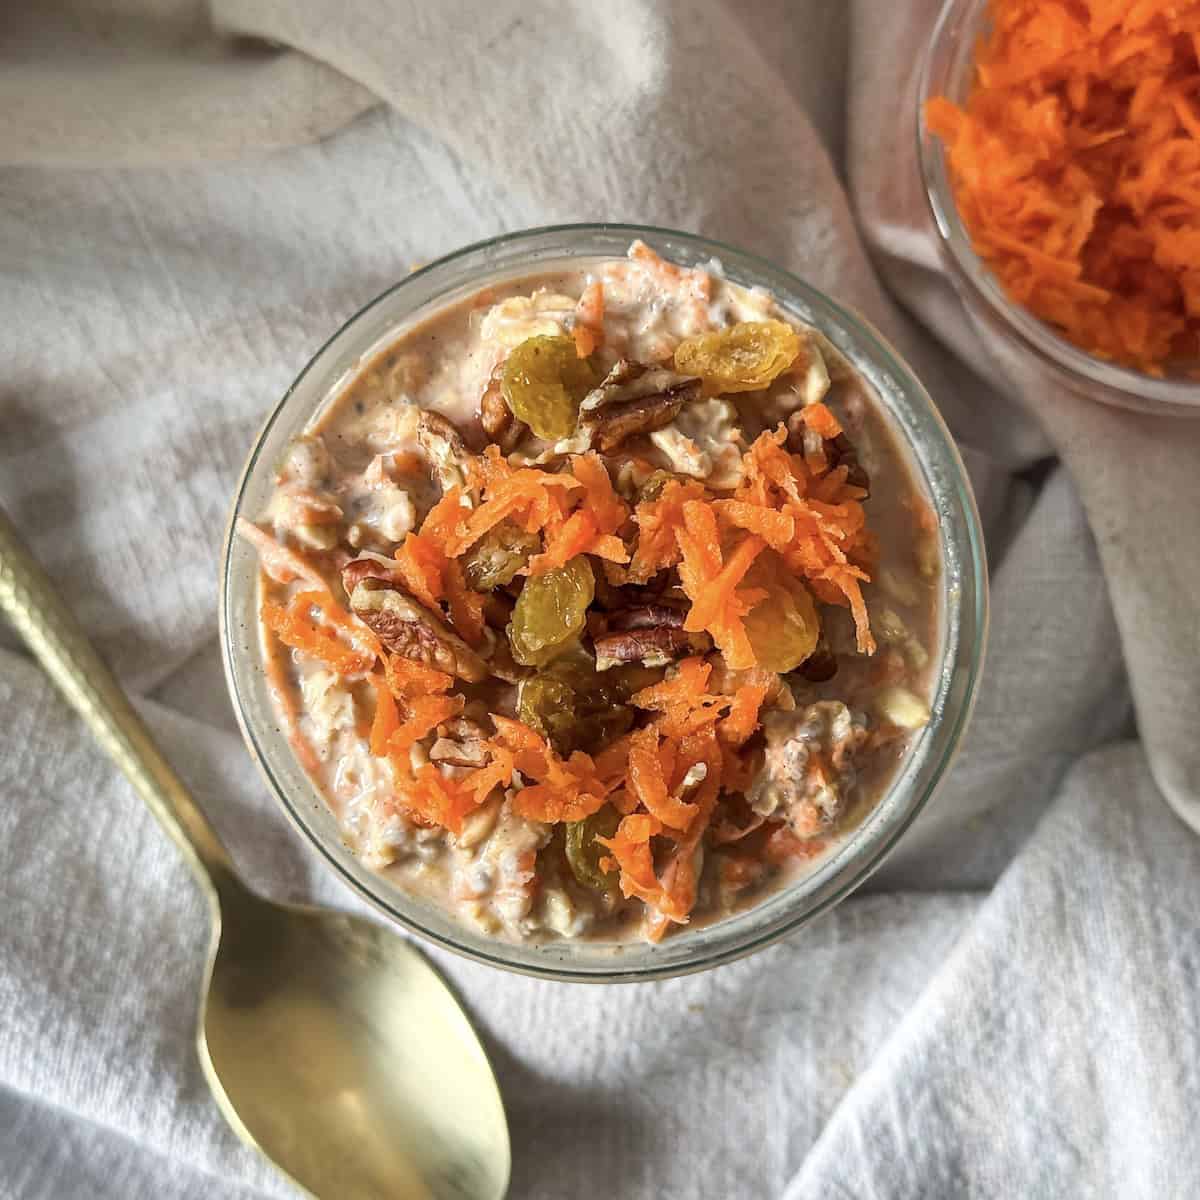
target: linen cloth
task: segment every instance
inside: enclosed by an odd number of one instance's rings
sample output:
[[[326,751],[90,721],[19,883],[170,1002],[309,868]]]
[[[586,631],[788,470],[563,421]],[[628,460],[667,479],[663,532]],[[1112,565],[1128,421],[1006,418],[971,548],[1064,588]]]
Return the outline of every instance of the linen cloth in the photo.
[[[537,983],[433,953],[481,1031],[501,1082],[514,1142],[513,1197],[1193,1196],[1200,1193],[1194,1130],[1200,1110],[1200,964],[1196,596],[1200,594],[1200,426],[1124,414],[1051,391],[1023,365],[990,357],[939,273],[912,161],[912,83],[933,0],[555,3],[113,0],[91,3],[29,5],[0,42],[0,494],[216,822],[251,884],[272,895],[360,908],[290,831],[249,763],[227,705],[215,638],[217,556],[232,487],[260,420],[329,331],[414,264],[502,230],[561,220],[631,220],[696,230],[771,257],[865,314],[902,348],[948,418],[973,476],[986,526],[993,588],[989,667],[962,754],[938,796],[869,886],[804,932],[752,958],[697,977],[618,989]],[[192,1046],[206,929],[202,904],[175,852],[5,629],[0,636],[0,996],[0,1197],[290,1197],[295,1190],[235,1139],[209,1101]]]

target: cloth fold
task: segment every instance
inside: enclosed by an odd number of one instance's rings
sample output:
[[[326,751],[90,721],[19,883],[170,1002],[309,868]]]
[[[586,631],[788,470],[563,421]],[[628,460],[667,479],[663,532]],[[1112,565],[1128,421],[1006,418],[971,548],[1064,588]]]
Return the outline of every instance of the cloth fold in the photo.
[[[1199,825],[1196,624],[1200,427],[1124,413],[1063,395],[980,339],[941,272],[913,158],[914,72],[937,5],[790,0],[492,4],[277,0],[59,0],[18,13],[0,45],[0,274],[0,497],[121,676],[255,886],[272,895],[359,908],[292,831],[255,776],[224,699],[215,629],[218,546],[236,476],[262,418],[329,331],[415,264],[501,230],[562,220],[626,220],[690,228],[771,257],[867,315],[915,366],[956,434],[981,502],[993,581],[991,654],[973,725],[944,787],[868,887],[802,933],[745,961],[682,980],[613,990],[542,984],[432,953],[480,1027],[501,1082],[515,1143],[512,1196],[680,1197],[1198,1195],[1200,1167],[1187,1149],[1200,1108],[1195,837],[1170,810]],[[207,1095],[191,1043],[206,931],[203,907],[171,847],[4,628],[0,632],[0,996],[0,1197],[285,1197],[295,1193],[226,1129]]]

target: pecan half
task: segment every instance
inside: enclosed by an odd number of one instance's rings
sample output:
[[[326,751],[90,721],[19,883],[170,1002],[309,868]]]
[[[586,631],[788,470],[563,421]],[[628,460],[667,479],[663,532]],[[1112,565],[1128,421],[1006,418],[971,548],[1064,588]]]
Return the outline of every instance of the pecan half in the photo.
[[[497,444],[503,454],[510,454],[521,442],[529,432],[529,426],[515,417],[503,395],[501,385],[503,364],[499,364],[493,371],[488,384],[480,400],[480,423],[490,442]]]
[[[604,381],[584,398],[580,407],[580,427],[588,434],[591,445],[609,454],[630,436],[657,431],[670,423],[686,404],[701,395],[701,382],[698,378],[681,375],[664,367],[651,366],[623,359],[615,364]]]
[[[469,682],[481,682],[489,677],[489,668],[481,657],[445,625],[441,618],[419,603],[403,588],[392,582],[375,577],[366,577],[359,581],[350,594],[350,604],[353,611],[376,635],[385,649],[400,656],[418,661]]]
[[[686,617],[686,605],[676,605],[660,601],[653,601],[642,605],[628,608],[611,614],[608,618],[608,627],[610,631],[629,631],[662,628],[682,630]]]
[[[689,633],[680,628],[659,625],[611,632],[593,640],[598,672],[622,664],[638,662],[647,667],[660,666],[686,655],[703,653],[712,647],[706,635]]]
[[[451,422],[440,414],[430,411],[421,411],[418,421],[418,441],[430,461],[434,476],[440,484],[444,492],[455,486],[465,486],[467,476],[466,469],[470,456],[463,437]]]

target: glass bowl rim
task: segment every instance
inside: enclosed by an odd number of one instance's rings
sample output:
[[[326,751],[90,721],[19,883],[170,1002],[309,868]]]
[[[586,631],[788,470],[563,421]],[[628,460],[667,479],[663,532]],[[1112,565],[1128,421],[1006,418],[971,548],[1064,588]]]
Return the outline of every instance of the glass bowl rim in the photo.
[[[1161,378],[1088,354],[1008,298],[992,271],[976,251],[957,210],[942,141],[928,129],[925,119],[926,101],[943,93],[940,80],[934,80],[937,60],[961,22],[970,21],[973,36],[990,0],[945,0],[924,51],[918,76],[915,134],[925,196],[941,246],[958,282],[969,290],[1019,343],[1062,376],[1076,392],[1091,384],[1115,392],[1118,404],[1124,399],[1157,413],[1200,416],[1200,385],[1188,378]]]
[[[653,981],[703,971],[746,956],[783,939],[840,902],[877,869],[930,800],[956,756],[976,701],[987,641],[989,588],[981,522],[965,466],[939,410],[906,362],[874,325],[791,272],[761,257],[721,241],[666,227],[615,222],[549,224],[508,232],[462,246],[401,278],[357,309],[316,350],[261,424],[235,488],[222,546],[218,625],[223,667],[236,718],[245,744],[279,807],[318,855],[353,892],[403,929],[461,957],[529,977],[568,982],[605,983]],[[460,943],[429,928],[348,871],[322,836],[308,824],[264,757],[239,686],[230,619],[233,594],[232,566],[236,521],[270,435],[302,383],[341,336],[398,293],[422,279],[498,246],[517,246],[553,236],[607,235],[629,238],[678,240],[718,257],[733,257],[752,273],[780,277],[800,296],[844,322],[857,340],[902,383],[906,399],[917,400],[940,457],[953,468],[952,496],[968,534],[963,555],[964,635],[957,648],[963,695],[944,715],[945,742],[915,796],[892,826],[875,839],[863,860],[851,859],[844,871],[827,879],[817,898],[766,929],[716,947],[684,962],[622,968],[618,960],[579,969],[552,963],[516,962],[504,952],[521,946],[495,938],[487,940],[496,953]],[[437,309],[437,297],[408,314]],[[481,264],[479,287],[487,285],[487,264]],[[878,809],[894,794],[891,787],[876,803]]]

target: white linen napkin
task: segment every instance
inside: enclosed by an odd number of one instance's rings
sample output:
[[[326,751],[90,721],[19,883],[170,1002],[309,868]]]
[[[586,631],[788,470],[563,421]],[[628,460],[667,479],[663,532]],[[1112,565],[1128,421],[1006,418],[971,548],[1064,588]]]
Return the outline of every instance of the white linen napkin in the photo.
[[[513,1197],[607,1194],[626,1197],[1197,1195],[1200,1181],[1189,1137],[1200,1110],[1196,837],[1170,812],[1196,813],[1196,586],[1197,428],[1134,417],[1043,392],[1016,364],[991,364],[940,277],[920,214],[904,100],[931,4],[837,6],[814,1],[585,3],[217,2],[116,0],[104,5],[29,6],[0,53],[0,273],[0,495],[214,817],[250,881],[270,894],[356,907],[275,811],[242,748],[224,697],[215,640],[217,554],[232,487],[259,421],[331,329],[413,265],[497,231],[557,220],[624,219],[689,228],[770,256],[866,314],[902,348],[934,395],[962,444],[984,511],[993,579],[992,652],[973,726],[951,778],[871,887],[789,941],[741,963],[685,980],[615,989],[538,983],[434,954],[486,1038],[508,1107],[514,1143]],[[200,902],[168,843],[28,660],[0,649],[0,1198],[288,1196],[294,1192],[226,1130],[206,1093],[191,1043],[206,930]],[[893,288],[926,330],[889,300],[867,259],[841,179]],[[154,65],[112,70],[113,45]]]

